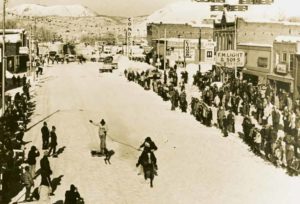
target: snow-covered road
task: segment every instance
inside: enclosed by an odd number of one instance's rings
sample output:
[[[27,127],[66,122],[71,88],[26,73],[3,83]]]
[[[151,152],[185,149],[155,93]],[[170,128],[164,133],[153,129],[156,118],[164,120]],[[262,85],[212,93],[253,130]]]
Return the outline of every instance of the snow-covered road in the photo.
[[[33,126],[26,135],[25,140],[32,140],[27,149],[34,143],[41,150],[41,137],[40,130],[43,118],[49,117],[45,120],[50,128],[53,124],[57,127],[58,147],[66,146],[65,150],[56,158],[49,158],[53,172],[52,178],[61,181],[51,198],[53,203],[64,199],[65,191],[69,189],[70,184],[75,184],[87,204],[98,204],[102,203],[115,204],[137,204],[141,203],[152,204],[183,204],[188,203],[227,204],[271,204],[275,203],[282,204],[300,203],[300,177],[289,177],[282,169],[278,169],[252,154],[238,136],[222,137],[220,131],[215,128],[207,128],[195,120],[190,114],[170,111],[170,102],[165,102],[153,92],[144,90],[138,85],[127,80],[117,72],[113,73],[98,74],[97,64],[90,63],[79,65],[74,63],[67,65],[57,65],[47,68],[35,92],[37,105],[35,113],[29,126]],[[154,181],[154,189],[145,183],[143,177],[137,175],[136,162],[140,153],[136,150],[147,135],[151,137],[159,147],[156,153],[158,161],[159,174]],[[115,140],[107,139],[108,148],[113,150],[117,153],[111,158],[112,165],[106,165],[102,158],[90,157],[90,150],[98,148],[99,142],[97,128],[88,123],[89,119],[99,122],[102,118],[106,119],[109,128],[108,135]],[[38,178],[35,184],[40,184]]]

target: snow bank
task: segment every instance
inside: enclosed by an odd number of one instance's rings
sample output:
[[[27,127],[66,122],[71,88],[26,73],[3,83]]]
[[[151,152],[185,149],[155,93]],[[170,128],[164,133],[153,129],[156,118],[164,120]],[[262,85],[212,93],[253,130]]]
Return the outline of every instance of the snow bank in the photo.
[[[123,73],[125,69],[129,69],[140,72],[145,71],[149,69],[155,69],[155,67],[144,62],[140,62],[134,61],[129,60],[128,57],[124,56],[120,56],[118,60],[118,70],[122,73]]]

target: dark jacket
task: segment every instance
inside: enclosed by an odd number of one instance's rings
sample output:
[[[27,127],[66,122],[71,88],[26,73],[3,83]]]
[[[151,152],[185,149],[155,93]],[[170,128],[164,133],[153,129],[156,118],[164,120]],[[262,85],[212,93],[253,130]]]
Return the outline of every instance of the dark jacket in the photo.
[[[40,161],[41,174],[50,175],[52,174],[52,170],[51,170],[49,161],[47,156],[44,156]]]
[[[51,131],[50,133],[51,141],[50,145],[52,146],[56,146],[57,144],[57,136],[55,132]]]
[[[27,161],[29,165],[33,165],[36,164],[36,157],[40,156],[40,153],[35,149],[31,149],[28,154],[28,158]]]
[[[49,130],[47,126],[43,126],[41,129],[42,135],[44,137],[49,137]]]
[[[64,204],[75,204],[78,202],[76,201],[80,199],[80,194],[76,191],[74,191],[68,190],[70,191],[66,191],[65,196],[65,200]]]

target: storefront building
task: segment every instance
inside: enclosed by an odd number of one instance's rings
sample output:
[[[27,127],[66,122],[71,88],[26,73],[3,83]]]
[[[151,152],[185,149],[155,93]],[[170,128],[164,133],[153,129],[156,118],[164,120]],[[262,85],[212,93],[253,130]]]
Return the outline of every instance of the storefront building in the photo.
[[[21,49],[29,46],[28,45],[27,35],[24,29],[7,29],[5,32],[5,45],[6,51],[5,49],[5,54],[7,58],[6,63],[7,61],[7,67],[6,65],[7,70],[14,73],[19,72],[26,71],[27,67],[26,63],[29,59],[28,53],[23,53],[19,51],[25,49]],[[0,32],[0,38],[1,48],[3,43],[2,30]]]
[[[272,62],[272,45],[264,44],[244,43],[240,43],[237,47],[237,49],[243,51],[245,54],[245,64],[242,71],[243,75],[243,80],[247,80],[247,81],[252,83],[253,85],[264,84],[267,82],[267,77],[270,72],[271,72]]]
[[[271,84],[275,85],[278,91],[283,90],[289,93],[294,93],[296,76],[297,76],[296,71],[296,54],[300,52],[300,36],[277,36],[273,44],[273,68],[270,73],[267,77]]]

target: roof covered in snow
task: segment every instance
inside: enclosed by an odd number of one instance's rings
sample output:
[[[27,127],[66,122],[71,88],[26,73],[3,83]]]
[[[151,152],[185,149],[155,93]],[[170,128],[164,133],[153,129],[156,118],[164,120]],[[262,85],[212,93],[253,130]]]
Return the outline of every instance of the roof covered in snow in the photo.
[[[239,43],[238,46],[249,46],[264,47],[273,47],[273,45],[271,44],[265,44],[257,43],[248,42],[244,43]]]
[[[282,42],[295,43],[300,42],[300,36],[277,36],[275,39],[276,42]]]
[[[21,37],[20,34],[7,34],[9,35],[5,35],[5,42],[14,43],[16,43],[21,41]],[[1,34],[0,36],[0,43],[4,42],[3,41],[3,38]]]

